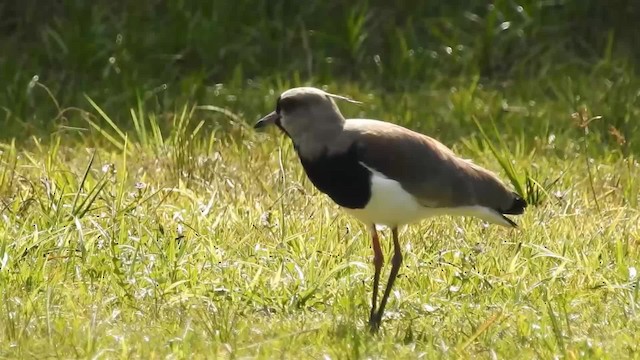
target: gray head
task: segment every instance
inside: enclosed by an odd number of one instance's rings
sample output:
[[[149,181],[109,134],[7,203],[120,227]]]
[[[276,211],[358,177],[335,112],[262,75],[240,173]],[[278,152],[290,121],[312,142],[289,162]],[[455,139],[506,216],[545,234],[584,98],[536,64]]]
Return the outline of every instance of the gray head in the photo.
[[[261,119],[253,127],[257,129],[275,124],[293,140],[300,147],[311,147],[315,143],[328,141],[342,130],[345,120],[333,99],[339,99],[357,103],[357,102],[341,96],[329,93],[313,87],[297,87],[283,92],[277,100],[276,109]]]

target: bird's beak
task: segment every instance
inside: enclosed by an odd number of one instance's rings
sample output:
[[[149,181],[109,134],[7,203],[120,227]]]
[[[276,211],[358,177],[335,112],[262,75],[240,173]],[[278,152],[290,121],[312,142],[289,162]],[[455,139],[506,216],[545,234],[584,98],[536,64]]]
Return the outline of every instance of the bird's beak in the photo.
[[[265,116],[259,120],[258,120],[254,126],[254,129],[260,129],[266,127],[266,126],[275,124],[280,117],[280,115],[274,111]]]

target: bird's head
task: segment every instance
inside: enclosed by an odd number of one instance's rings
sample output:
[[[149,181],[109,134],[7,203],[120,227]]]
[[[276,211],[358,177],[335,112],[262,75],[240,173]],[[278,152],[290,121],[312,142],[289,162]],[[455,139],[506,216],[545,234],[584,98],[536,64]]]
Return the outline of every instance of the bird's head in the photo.
[[[311,135],[316,138],[342,128],[345,120],[333,99],[340,99],[355,103],[359,102],[312,87],[300,87],[287,90],[278,97],[275,110],[263,117],[254,125],[255,129],[265,128],[270,125],[276,125],[296,143],[303,141]]]

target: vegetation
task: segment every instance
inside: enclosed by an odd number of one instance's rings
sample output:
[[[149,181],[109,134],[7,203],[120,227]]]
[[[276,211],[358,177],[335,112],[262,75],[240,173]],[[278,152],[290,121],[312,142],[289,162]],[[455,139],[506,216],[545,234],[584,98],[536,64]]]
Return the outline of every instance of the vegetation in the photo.
[[[640,8],[633,0],[548,2],[536,0],[469,5],[458,2],[362,2],[230,1],[41,2],[27,0],[0,4],[0,103],[5,113],[0,151],[0,357],[14,358],[71,357],[90,358],[236,358],[436,358],[637,358],[639,353],[640,163],[640,78],[637,74]],[[373,265],[365,227],[342,213],[307,181],[289,143],[277,133],[257,134],[250,128],[254,120],[272,108],[280,91],[298,85],[323,86],[361,101],[364,105],[339,104],[345,115],[379,118],[430,134],[477,163],[496,171],[532,204],[515,230],[486,226],[474,219],[441,217],[403,229],[405,260],[379,336],[372,336],[366,330]]]

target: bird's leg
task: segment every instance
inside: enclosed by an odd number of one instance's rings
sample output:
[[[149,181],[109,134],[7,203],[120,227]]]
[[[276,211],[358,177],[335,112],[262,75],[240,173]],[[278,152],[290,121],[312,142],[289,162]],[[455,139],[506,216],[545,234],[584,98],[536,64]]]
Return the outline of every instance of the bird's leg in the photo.
[[[374,320],[377,303],[378,290],[380,274],[384,259],[379,240],[378,235],[375,224],[371,225],[372,246],[374,253],[374,257],[373,261],[375,269],[374,280],[373,282],[371,311],[369,321],[370,326]]]
[[[371,328],[373,331],[377,330],[381,322],[384,310],[393,285],[403,260],[403,258],[400,246],[398,239],[398,232],[397,227],[393,227],[392,231],[394,246],[394,254],[392,260],[392,267],[390,273],[389,279],[384,292],[380,305],[374,318],[372,323],[376,324],[376,329]]]

